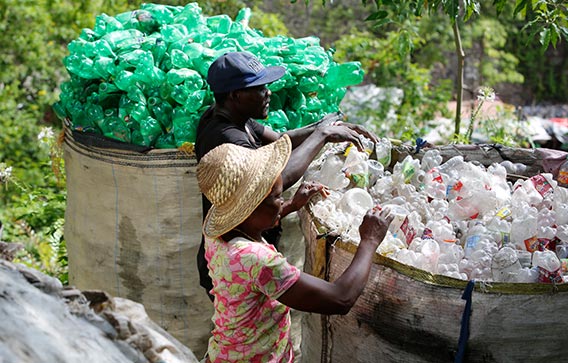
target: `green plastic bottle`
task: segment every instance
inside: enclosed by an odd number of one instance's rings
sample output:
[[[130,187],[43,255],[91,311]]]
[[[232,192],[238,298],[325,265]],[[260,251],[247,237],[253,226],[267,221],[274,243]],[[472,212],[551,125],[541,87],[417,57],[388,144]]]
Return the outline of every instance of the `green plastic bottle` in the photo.
[[[190,38],[187,27],[182,24],[169,24],[167,25],[163,25],[161,29],[161,33],[163,37],[166,42],[171,43],[177,42],[181,40],[186,40]]]
[[[157,148],[161,149],[176,148],[174,133],[167,133],[159,136],[158,137],[155,142],[154,146]]]
[[[163,132],[160,124],[157,120],[150,116],[145,117],[140,123],[140,132],[142,136],[143,140],[142,145],[147,146],[152,146],[156,140]]]
[[[192,66],[192,62],[188,55],[183,52],[182,50],[174,49],[172,49],[170,57],[172,66],[176,68],[191,68]]]
[[[207,25],[210,30],[215,33],[228,34],[230,30],[232,22],[231,18],[227,15],[217,15],[213,16],[207,17],[206,22]]]
[[[160,37],[161,38],[156,39],[151,49],[156,66],[160,67],[163,60],[166,55],[167,49],[167,45],[165,41]]]
[[[114,80],[114,84],[121,90],[124,91],[128,91],[128,90],[131,86],[136,84],[136,78],[133,72],[125,70],[123,70],[118,72]]]
[[[250,8],[247,7],[245,8],[240,9],[235,19],[235,21],[240,23],[247,27],[251,17],[252,13]]]
[[[131,132],[125,122],[118,117],[111,116],[104,119],[105,127],[106,130],[103,132],[104,136],[121,141],[129,143],[131,142]]]
[[[134,29],[128,29],[126,30],[116,30],[112,32],[106,34],[101,38],[106,41],[107,41],[113,51],[117,54],[126,53],[136,49],[140,49],[141,45],[144,41],[144,34],[138,30]]]
[[[289,122],[288,118],[286,114],[283,110],[270,111],[267,120],[269,125],[274,131],[279,132],[283,132],[287,131],[289,126]]]
[[[332,88],[338,88],[356,85],[362,82],[364,77],[364,71],[362,70],[360,62],[348,62],[341,64],[337,64],[330,66],[325,76],[324,81]]]
[[[87,79],[98,79],[99,77],[93,66],[94,64],[93,60],[87,57],[82,54],[71,54],[64,58],[63,62],[66,68],[70,74],[74,74],[82,78]]]
[[[151,110],[151,114],[162,126],[168,133],[172,129],[172,124],[173,107],[167,102],[155,97],[150,97],[148,100],[148,106]]]
[[[116,19],[104,13],[103,13],[95,17],[95,25],[93,31],[97,38],[99,38],[105,35],[114,31],[121,30],[123,29],[123,25]]]
[[[149,117],[149,113],[147,107],[145,103],[137,102],[135,102],[130,112],[130,118],[139,123],[140,123],[144,120]]]
[[[172,13],[173,7],[168,6],[159,4],[149,3],[143,3],[140,9],[148,11],[157,22],[159,24],[171,24],[174,19],[174,13]]]
[[[185,6],[183,8],[179,14],[175,18],[175,22],[182,24],[190,30],[197,28],[201,25],[205,25],[204,20],[202,16],[202,11],[198,3],[192,2],[194,3],[189,3]]]
[[[140,82],[146,86],[145,89],[155,89],[160,87],[164,83],[166,79],[166,75],[164,71],[157,67],[153,66],[147,67],[141,67],[137,68],[136,72],[137,78]]]
[[[96,56],[94,59],[94,71],[100,78],[104,80],[108,80],[116,74],[115,60],[113,58],[101,56]]]
[[[203,106],[203,102],[205,98],[206,94],[206,90],[195,90],[197,91],[189,92],[189,93],[185,103],[184,106],[188,111],[192,112],[196,112]]]
[[[182,145],[186,142],[195,142],[197,124],[200,116],[196,114],[187,110],[182,107],[178,107],[174,109],[172,122],[173,124],[173,131],[175,139],[176,145],[178,147]]]
[[[299,82],[298,86],[300,90],[304,93],[309,93],[318,91],[319,85],[322,80],[320,77],[313,75],[315,76],[302,77]]]

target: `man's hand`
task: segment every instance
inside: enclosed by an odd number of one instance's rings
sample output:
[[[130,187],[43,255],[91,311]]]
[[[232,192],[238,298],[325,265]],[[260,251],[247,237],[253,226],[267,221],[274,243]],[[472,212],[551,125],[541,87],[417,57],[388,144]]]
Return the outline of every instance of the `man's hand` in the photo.
[[[364,146],[361,141],[361,136],[368,138],[374,143],[380,142],[378,136],[364,128],[363,126],[344,122],[344,116],[341,112],[328,114],[322,118],[318,124],[317,129],[326,133],[326,142],[343,142],[347,141],[353,143],[359,151],[364,151]]]
[[[361,135],[362,135],[371,140],[375,143],[379,142],[379,140],[378,136],[364,128],[364,127],[360,125],[343,122],[336,122],[336,125],[343,125],[347,127]]]

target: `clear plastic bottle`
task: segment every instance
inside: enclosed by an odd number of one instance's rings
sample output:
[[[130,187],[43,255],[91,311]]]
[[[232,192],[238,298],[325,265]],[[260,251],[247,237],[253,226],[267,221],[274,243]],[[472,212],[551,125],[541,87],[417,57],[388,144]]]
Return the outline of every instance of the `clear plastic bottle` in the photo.
[[[355,185],[359,187],[366,187],[369,181],[368,176],[368,166],[367,162],[368,158],[368,154],[365,152],[359,152],[356,148],[352,147],[348,150],[344,165],[344,171],[348,178],[352,180]]]
[[[531,251],[536,240],[537,234],[537,209],[533,207],[530,208],[524,203],[525,208],[520,211],[519,215],[514,217],[511,226],[511,235],[510,233],[511,242],[518,249]]]
[[[505,246],[498,251],[493,257],[491,266],[492,272],[493,281],[504,282],[515,282],[517,275],[521,272],[522,267],[517,254],[515,250],[511,247]]]
[[[366,190],[359,188],[352,188],[345,192],[341,198],[338,203],[339,208],[345,213],[358,217],[365,215],[366,212],[373,207],[373,200],[370,194]]]
[[[542,251],[535,251],[533,254],[532,263],[534,267],[538,268],[539,276],[537,281],[544,283],[558,283],[562,282],[561,263],[555,252],[548,250]]]
[[[349,180],[341,170],[343,168],[344,162],[339,156],[335,155],[329,155],[324,162],[321,167],[319,174],[319,182],[325,185],[329,188],[333,190],[338,190],[346,188],[349,184]]]

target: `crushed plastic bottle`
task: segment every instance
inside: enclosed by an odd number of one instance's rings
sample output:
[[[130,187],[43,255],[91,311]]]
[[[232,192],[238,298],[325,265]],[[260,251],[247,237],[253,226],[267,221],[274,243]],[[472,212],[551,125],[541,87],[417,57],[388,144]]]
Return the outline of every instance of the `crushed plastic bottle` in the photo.
[[[533,254],[533,258],[532,262],[533,266],[537,268],[539,274],[538,281],[542,283],[559,283],[563,282],[562,277],[561,262],[557,255],[553,251],[547,250],[542,251],[535,251]]]
[[[522,267],[520,263],[518,258],[517,253],[513,248],[506,246],[502,248],[493,256],[491,268],[492,270],[492,277],[493,281],[502,282],[516,282],[518,274],[521,272]]]

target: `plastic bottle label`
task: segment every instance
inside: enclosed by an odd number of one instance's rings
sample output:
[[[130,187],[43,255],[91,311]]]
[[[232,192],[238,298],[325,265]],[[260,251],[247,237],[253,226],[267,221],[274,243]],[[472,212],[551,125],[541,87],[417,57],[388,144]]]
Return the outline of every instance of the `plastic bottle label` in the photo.
[[[400,229],[403,233],[406,238],[406,244],[409,245],[415,237],[417,233],[416,233],[415,229],[411,226],[410,226],[408,217],[406,217],[401,226]]]
[[[474,235],[469,237],[466,239],[466,249],[474,249],[477,245],[480,239],[480,236],[478,235]]]
[[[512,214],[511,210],[507,207],[503,207],[503,208],[499,210],[496,214],[496,216],[500,218],[500,219],[504,219],[508,217]]]
[[[562,275],[561,268],[556,269],[558,270],[553,271],[549,271],[539,266],[538,269],[538,282],[543,283],[562,283],[563,281]]]
[[[525,248],[526,246],[527,251],[531,252],[531,253],[537,250],[538,250],[539,242],[537,237],[535,236],[528,239],[524,240]]]
[[[540,194],[543,198],[548,196],[549,194],[553,192],[552,186],[550,184],[546,179],[544,176],[539,174],[530,178],[535,188]]]
[[[568,185],[568,170],[561,170],[558,175],[557,178],[558,183],[566,185]]]

